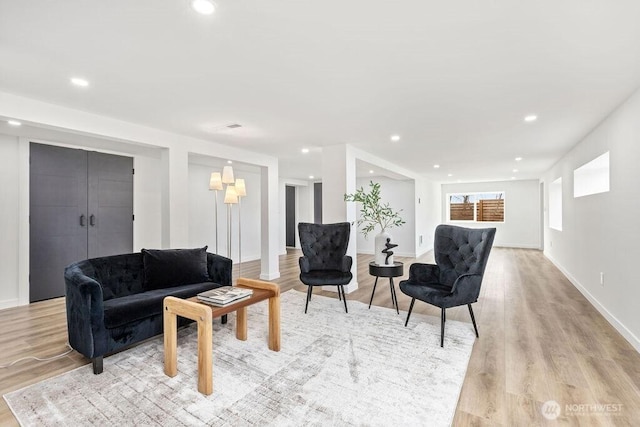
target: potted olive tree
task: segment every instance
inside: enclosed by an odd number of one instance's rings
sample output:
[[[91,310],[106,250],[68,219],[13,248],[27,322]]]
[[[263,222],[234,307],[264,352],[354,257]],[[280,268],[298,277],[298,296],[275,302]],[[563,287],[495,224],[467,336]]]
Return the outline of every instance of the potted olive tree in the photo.
[[[391,242],[391,235],[386,231],[394,227],[398,227],[405,223],[399,214],[403,210],[396,211],[389,206],[389,203],[382,203],[380,195],[380,184],[370,181],[370,191],[366,193],[363,187],[362,187],[352,194],[344,194],[344,200],[348,202],[356,202],[360,203],[360,216],[357,223],[366,239],[370,232],[378,229],[379,233],[375,237],[374,243],[375,251],[375,263],[379,265],[393,265],[393,256],[387,257],[383,251],[387,248],[386,244]]]

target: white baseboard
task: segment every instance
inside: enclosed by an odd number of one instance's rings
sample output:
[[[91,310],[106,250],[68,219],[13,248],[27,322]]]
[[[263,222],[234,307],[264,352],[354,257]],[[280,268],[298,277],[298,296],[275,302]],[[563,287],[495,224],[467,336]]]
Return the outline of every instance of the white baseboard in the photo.
[[[268,275],[264,274],[260,274],[259,278],[262,280],[270,281],[273,280],[280,278],[280,274],[278,271],[277,273],[273,273]]]
[[[348,294],[358,289],[358,282],[356,282],[352,280],[349,284],[344,286],[344,290],[346,294]],[[322,290],[326,291],[335,292],[337,293],[338,287],[336,286],[324,286],[323,285]]]
[[[3,309],[15,307],[19,306],[19,300],[17,299],[10,299],[6,300],[0,300],[0,309]]]
[[[415,258],[417,254],[410,252],[398,252],[394,251],[393,257],[406,257]],[[374,255],[374,251],[364,250],[359,250],[357,254]]]
[[[640,353],[640,339],[622,323],[603,305],[574,277],[558,262],[552,257],[545,252],[543,252],[546,258],[550,260],[585,297],[626,340]]]
[[[497,247],[511,248],[530,249],[535,249],[540,250],[540,245],[528,244],[513,244],[507,243],[505,244],[495,244],[492,246]]]
[[[433,246],[431,246],[431,247],[423,249],[418,253],[416,254],[416,258],[417,258],[424,255],[433,250]]]

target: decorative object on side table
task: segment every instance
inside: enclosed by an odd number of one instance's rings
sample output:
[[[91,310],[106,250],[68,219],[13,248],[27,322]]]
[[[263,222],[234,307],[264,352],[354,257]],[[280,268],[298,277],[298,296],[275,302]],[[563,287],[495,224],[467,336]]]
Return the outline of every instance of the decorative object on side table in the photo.
[[[393,252],[388,250],[399,245],[390,243],[393,237],[385,230],[394,227],[398,227],[406,223],[399,214],[403,210],[396,211],[389,206],[389,203],[382,203],[380,195],[380,184],[370,181],[370,191],[368,194],[362,187],[352,194],[344,194],[344,200],[348,202],[357,202],[361,203],[360,217],[357,222],[366,239],[369,233],[379,227],[380,233],[375,236],[374,244],[375,250],[375,263],[382,266],[386,265],[393,266]]]

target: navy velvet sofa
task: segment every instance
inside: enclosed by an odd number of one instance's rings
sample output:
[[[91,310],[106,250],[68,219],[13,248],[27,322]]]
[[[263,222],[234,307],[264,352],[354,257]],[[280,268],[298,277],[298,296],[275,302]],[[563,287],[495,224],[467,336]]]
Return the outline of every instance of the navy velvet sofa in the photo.
[[[207,290],[232,284],[232,261],[227,258],[206,252],[206,247],[199,249],[148,250],[137,253],[110,256],[85,260],[69,265],[65,270],[67,324],[69,343],[72,348],[92,360],[94,374],[100,374],[103,369],[103,356],[117,351],[163,332],[163,299],[167,296],[187,298]],[[189,323],[188,319],[180,319],[182,325]]]

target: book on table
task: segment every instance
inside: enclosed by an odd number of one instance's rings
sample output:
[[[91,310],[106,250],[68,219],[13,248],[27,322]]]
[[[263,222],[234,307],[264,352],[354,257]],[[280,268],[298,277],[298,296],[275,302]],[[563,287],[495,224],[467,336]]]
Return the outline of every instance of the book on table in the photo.
[[[197,294],[197,298],[202,301],[210,304],[222,306],[223,305],[227,305],[231,303],[236,302],[242,299],[249,298],[253,293],[252,289],[241,288],[229,286],[224,286],[219,288],[214,289]]]

